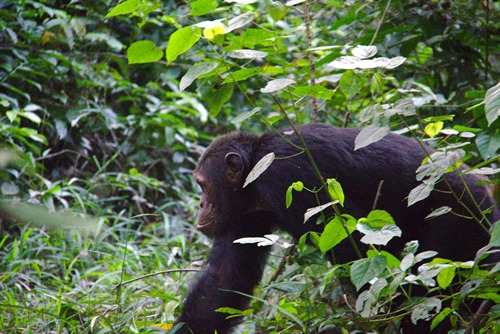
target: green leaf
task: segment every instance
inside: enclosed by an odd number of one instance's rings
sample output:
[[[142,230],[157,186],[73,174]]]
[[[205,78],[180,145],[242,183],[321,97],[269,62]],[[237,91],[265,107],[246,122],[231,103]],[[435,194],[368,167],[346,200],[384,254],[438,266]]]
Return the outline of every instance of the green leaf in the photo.
[[[190,10],[191,15],[196,16],[200,16],[205,15],[209,13],[213,10],[217,8],[218,5],[216,0],[197,0],[189,4]]]
[[[491,238],[488,244],[488,246],[493,247],[500,247],[500,223],[499,225],[498,223],[494,225],[492,235],[491,233]]]
[[[147,63],[159,61],[163,56],[164,52],[161,50],[156,48],[155,44],[151,41],[138,41],[130,45],[127,51],[128,61],[129,64]]]
[[[300,86],[296,88],[295,88],[293,92],[298,95],[303,96],[308,95],[306,96],[311,96],[316,98],[320,98],[326,100],[330,100],[336,92],[321,86]]]
[[[345,196],[341,185],[336,179],[332,178],[328,179],[327,180],[327,185],[328,191],[330,196],[333,201],[338,201],[341,206],[345,206],[344,205]]]
[[[201,32],[200,28],[189,26],[180,29],[176,31],[170,36],[166,52],[167,56],[167,60],[169,63],[177,59],[178,56],[187,51],[201,38]]]
[[[378,255],[385,257],[387,261],[387,267],[390,268],[399,268],[401,263],[401,262],[397,257],[386,251],[379,251],[381,252],[374,250],[369,250],[367,251],[367,255],[370,259]]]
[[[443,128],[444,127],[444,123],[440,121],[436,122],[435,122],[427,124],[424,130],[425,133],[431,138],[433,138],[438,135]]]
[[[320,236],[319,241],[319,248],[322,253],[325,253],[330,250],[337,245],[343,240],[348,237],[348,235],[345,230],[341,220],[339,217],[335,217],[325,226],[324,230]],[[352,225],[348,230],[350,232],[354,231]],[[349,222],[349,220],[346,221]]]
[[[41,119],[39,116],[32,112],[28,111],[29,112],[19,112],[19,116],[23,117],[37,124],[40,124],[42,120]]]
[[[365,219],[359,219],[363,221],[361,222],[367,224],[370,226],[376,228],[381,228],[389,224],[395,225],[395,222],[393,218],[387,211],[383,210],[372,210]]]
[[[181,91],[185,90],[185,89],[190,86],[195,79],[202,75],[210,72],[216,68],[217,68],[218,64],[217,62],[209,63],[207,63],[203,62],[189,68],[186,74],[181,78],[179,86]]]
[[[339,85],[341,92],[345,95],[347,99],[350,99],[356,95],[360,91],[361,91],[366,84],[367,80],[364,76],[356,74],[354,71],[350,70],[344,73],[341,77],[339,81]]]
[[[393,104],[391,108],[385,110],[384,112],[385,116],[389,118],[390,117],[396,114],[403,116],[411,116],[416,115],[416,107],[412,99],[408,98],[406,99],[399,100]]]
[[[235,82],[245,80],[248,78],[253,76],[261,71],[261,68],[245,68],[247,69],[242,69],[231,73],[223,80],[222,84],[225,84],[231,82]]]
[[[286,193],[286,208],[289,208],[292,202],[292,190],[297,190],[295,191],[301,192],[303,189],[303,183],[300,181],[298,181],[293,183],[289,186]]]
[[[485,112],[488,123],[490,126],[494,121],[500,117],[500,82],[497,85],[487,90],[485,97]]]
[[[209,114],[212,116],[216,117],[219,113],[221,110],[223,105],[230,99],[232,95],[234,90],[234,86],[231,84],[226,84],[216,90],[215,94],[211,97],[210,101],[208,101],[210,106],[209,110]]]
[[[281,3],[277,1],[269,1],[266,5],[266,9],[269,14],[274,21],[276,22],[278,21],[285,16],[287,11],[284,5]]]
[[[382,256],[374,256],[376,257],[361,259],[356,261],[352,264],[350,272],[351,281],[352,281],[358,291],[367,283],[378,276],[382,274],[386,268],[387,262],[386,258]]]
[[[443,321],[447,316],[453,312],[453,309],[452,309],[448,307],[446,308],[445,308],[439,313],[435,316],[431,323],[430,329],[431,331]]]
[[[451,265],[447,267],[446,267],[441,270],[437,276],[437,281],[440,288],[445,289],[451,284],[456,275],[456,267],[452,265]]]
[[[128,0],[124,2],[119,4],[112,9],[105,17],[106,18],[121,15],[128,14],[134,12],[139,6],[140,0]]]

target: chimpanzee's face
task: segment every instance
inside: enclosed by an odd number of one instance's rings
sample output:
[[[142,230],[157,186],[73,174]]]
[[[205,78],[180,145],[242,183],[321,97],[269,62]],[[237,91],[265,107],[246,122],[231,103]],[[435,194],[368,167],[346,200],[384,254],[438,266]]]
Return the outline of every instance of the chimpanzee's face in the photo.
[[[231,224],[238,221],[238,216],[242,214],[242,207],[246,204],[238,196],[241,189],[244,167],[243,161],[240,155],[234,152],[225,153],[221,152],[214,153],[202,157],[199,164],[195,170],[194,175],[196,182],[200,185],[202,192],[198,217],[198,224],[196,228],[203,233],[209,236],[220,235],[229,228]]]

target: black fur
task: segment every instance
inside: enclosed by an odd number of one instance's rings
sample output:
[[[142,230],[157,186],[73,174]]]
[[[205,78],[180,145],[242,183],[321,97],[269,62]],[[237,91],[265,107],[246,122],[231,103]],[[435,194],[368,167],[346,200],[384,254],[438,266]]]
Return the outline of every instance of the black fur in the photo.
[[[273,132],[260,137],[237,132],[217,138],[209,147],[201,158],[195,173],[216,190],[207,197],[207,202],[214,204],[214,209],[199,220],[214,220],[207,232],[215,238],[212,250],[207,260],[207,267],[187,297],[179,322],[184,322],[195,333],[228,333],[238,320],[225,320],[225,314],[215,313],[214,309],[225,306],[243,309],[247,306],[248,298],[233,292],[221,291],[232,290],[250,294],[260,280],[265,262],[268,247],[233,244],[234,239],[247,236],[260,236],[271,231],[276,227],[288,232],[297,239],[309,231],[321,231],[322,225],[316,224],[314,218],[304,224],[303,215],[307,209],[318,205],[316,197],[308,192],[295,193],[291,208],[285,209],[285,192],[292,183],[300,180],[310,189],[319,188],[321,184],[306,155],[295,146],[300,144],[296,135],[285,135],[292,145]],[[472,210],[472,214],[480,219],[485,219],[474,205],[457,173],[449,173],[445,176],[447,183],[440,181],[429,198],[407,208],[407,195],[418,183],[414,173],[431,149],[427,147],[425,151],[416,141],[400,135],[390,134],[380,141],[354,152],[354,140],[360,129],[342,129],[320,124],[313,124],[300,127],[301,133],[324,178],[335,178],[342,184],[346,197],[343,211],[359,218],[367,215],[377,202],[376,208],[388,211],[402,230],[402,237],[393,239],[385,249],[395,254],[399,253],[407,241],[420,240],[419,251],[430,250],[438,251],[440,257],[463,261],[474,259],[476,251],[488,243],[489,235],[475,219],[463,218],[471,215],[450,193],[450,187],[463,204]],[[500,213],[487,187],[478,184],[483,178],[470,175],[463,175],[472,194],[483,210],[490,210],[488,217],[491,223],[500,219]],[[231,152],[238,153],[244,166],[241,182],[228,182],[225,171],[224,157]],[[248,173],[261,158],[272,151],[277,156],[270,167],[255,181],[243,189],[242,184]],[[344,263],[357,258],[347,240],[334,248],[335,262]],[[454,212],[431,220],[424,219],[431,211],[445,205],[451,206]],[[329,201],[327,194],[323,192],[319,194],[322,203]],[[377,191],[382,180],[382,186],[376,202]]]

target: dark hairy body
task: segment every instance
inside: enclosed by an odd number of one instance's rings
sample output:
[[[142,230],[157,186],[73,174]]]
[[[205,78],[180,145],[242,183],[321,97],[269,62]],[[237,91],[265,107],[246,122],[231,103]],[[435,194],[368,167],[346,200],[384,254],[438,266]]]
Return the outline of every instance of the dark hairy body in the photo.
[[[318,205],[317,196],[307,192],[296,194],[290,208],[285,208],[285,192],[292,183],[301,180],[308,189],[320,189],[321,183],[306,154],[299,149],[300,141],[295,134],[285,136],[294,146],[275,133],[267,133],[261,136],[236,132],[217,138],[207,149],[201,158],[193,176],[202,188],[202,194],[197,229],[214,238],[214,243],[207,260],[206,268],[192,287],[178,321],[186,324],[180,333],[214,333],[228,333],[240,319],[226,319],[227,314],[214,312],[219,307],[245,309],[254,288],[260,281],[267,257],[268,247],[234,244],[234,240],[243,237],[264,235],[278,228],[290,233],[296,240],[309,231],[321,231],[324,225],[316,224],[315,217],[304,223],[303,216],[307,209]],[[470,198],[458,173],[448,173],[428,198],[408,207],[407,198],[410,191],[419,184],[415,177],[415,171],[431,150],[404,136],[390,134],[380,141],[355,151],[353,142],[360,129],[342,129],[320,124],[311,124],[299,128],[304,140],[321,173],[323,178],[336,178],[342,185],[345,195],[345,204],[341,211],[358,218],[366,216],[372,209],[386,210],[391,214],[402,231],[402,237],[393,239],[384,249],[397,255],[408,241],[419,240],[419,251],[432,250],[438,251],[440,257],[461,261],[472,260],[479,249],[488,243],[489,235],[477,220],[484,220],[483,210],[491,223],[500,219],[500,212],[488,188],[478,184],[483,178],[471,175],[462,175],[475,200]],[[249,172],[261,158],[272,151],[276,157],[270,167],[253,182],[243,189],[243,183]],[[334,248],[334,262],[343,263],[356,259],[356,255],[349,241],[345,240]],[[424,218],[434,210],[444,205],[452,207],[452,212],[428,221]],[[325,191],[318,193],[321,204],[330,201]]]

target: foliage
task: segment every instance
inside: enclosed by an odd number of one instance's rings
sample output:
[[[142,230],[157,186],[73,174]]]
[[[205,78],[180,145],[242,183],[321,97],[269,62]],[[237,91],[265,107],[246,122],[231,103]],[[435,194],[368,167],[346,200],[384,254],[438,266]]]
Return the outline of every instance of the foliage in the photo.
[[[418,172],[423,184],[409,199],[413,203],[432,191],[435,179],[464,161],[492,178],[498,187],[500,49],[498,13],[500,4],[489,1],[389,1],[367,2],[335,1],[159,1],[127,0],[113,7],[107,1],[71,2],[25,0],[0,2],[0,187],[2,199],[40,204],[52,212],[62,210],[99,217],[104,229],[95,236],[13,225],[14,216],[1,213],[0,258],[1,331],[118,332],[159,330],[148,325],[173,322],[188,282],[176,269],[183,268],[206,251],[206,239],[191,229],[198,193],[189,175],[200,150],[214,135],[239,127],[255,131],[314,120],[342,126],[367,126],[356,142],[356,148],[366,146],[393,130],[405,132],[447,153],[426,162]],[[243,329],[261,328],[267,332],[321,332],[332,328],[378,330],[408,314],[413,320],[433,318],[430,327],[447,317],[459,324],[463,319],[454,311],[467,295],[497,301],[499,292],[488,273],[468,263],[458,263],[418,252],[416,244],[408,245],[403,259],[375,249],[353,264],[328,266],[321,255],[340,241],[327,236],[348,237],[355,228],[364,233],[367,243],[390,242],[385,237],[397,234],[385,213],[375,212],[359,220],[345,214],[327,223],[324,234],[308,236],[322,251],[301,241],[292,256],[285,256],[286,267],[260,287]],[[460,292],[409,302],[400,312],[387,312],[401,285],[419,285],[431,290],[448,288],[454,278],[459,278]],[[348,308],[335,305],[339,277],[350,277],[357,288],[366,287]],[[483,330],[498,330],[499,309],[492,308]],[[164,269],[175,269],[167,274],[143,278],[112,290],[118,283]],[[287,202],[291,204],[293,191],[307,191],[307,180],[299,180],[287,192]],[[330,180],[324,186],[342,204],[341,186]],[[454,300],[453,308],[441,308],[441,297]],[[490,244],[498,243],[498,224]]]

